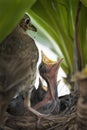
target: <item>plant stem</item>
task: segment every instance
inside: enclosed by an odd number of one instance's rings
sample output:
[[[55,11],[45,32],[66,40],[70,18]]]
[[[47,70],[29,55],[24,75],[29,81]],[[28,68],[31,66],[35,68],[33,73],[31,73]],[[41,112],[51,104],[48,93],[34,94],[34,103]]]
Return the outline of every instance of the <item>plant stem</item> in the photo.
[[[76,71],[81,71],[82,67],[82,61],[81,52],[79,40],[78,36],[79,28],[79,17],[81,8],[81,4],[80,0],[78,1],[78,5],[76,13],[75,26],[75,31],[74,44],[74,73],[78,72]],[[76,82],[74,85],[74,90],[77,90],[78,89],[78,85]]]
[[[74,58],[75,64],[75,69],[74,67],[75,71],[81,71],[82,67],[82,61],[81,52],[79,40],[78,36],[79,28],[79,17],[81,8],[81,4],[80,0],[79,1],[76,14],[75,27],[75,36],[74,43],[74,47],[75,51],[74,49],[75,53],[73,54],[75,54]]]

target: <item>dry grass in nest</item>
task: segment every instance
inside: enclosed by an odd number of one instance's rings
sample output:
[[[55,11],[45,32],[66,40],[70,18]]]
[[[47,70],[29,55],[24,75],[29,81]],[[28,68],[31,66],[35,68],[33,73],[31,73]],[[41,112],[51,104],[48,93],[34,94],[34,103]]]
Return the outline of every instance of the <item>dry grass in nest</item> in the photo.
[[[6,115],[5,122],[5,128],[4,126],[2,130],[31,130],[29,129],[36,130],[74,130],[75,125],[76,121],[76,109],[77,97],[72,96],[72,104],[62,112],[58,113],[60,114],[54,115],[50,114],[49,116],[42,118],[40,118],[31,113],[29,113],[31,112],[27,110],[25,114],[24,112],[24,115],[20,116],[14,116],[7,113],[6,113],[5,117]]]

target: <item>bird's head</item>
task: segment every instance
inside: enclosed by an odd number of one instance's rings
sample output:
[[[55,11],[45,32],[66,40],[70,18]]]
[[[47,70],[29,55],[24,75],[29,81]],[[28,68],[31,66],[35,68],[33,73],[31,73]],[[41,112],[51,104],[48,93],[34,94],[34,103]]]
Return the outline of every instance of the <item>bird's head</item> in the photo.
[[[37,32],[37,30],[35,26],[31,23],[31,19],[30,18],[26,13],[23,18],[20,22],[19,24],[21,28],[22,27],[25,31],[30,30]]]

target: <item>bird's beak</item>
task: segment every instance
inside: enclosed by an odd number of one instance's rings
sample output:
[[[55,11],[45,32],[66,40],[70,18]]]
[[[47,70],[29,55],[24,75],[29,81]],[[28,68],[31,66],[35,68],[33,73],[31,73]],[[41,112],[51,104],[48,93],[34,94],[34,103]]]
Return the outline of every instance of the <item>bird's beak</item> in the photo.
[[[42,60],[44,64],[54,64],[56,62],[50,59],[45,55],[43,51],[41,51]]]
[[[29,25],[28,29],[33,31],[37,32],[37,30],[35,26],[31,23],[29,23]]]
[[[47,92],[48,90],[47,86],[43,85],[43,84],[40,78],[39,79],[39,86],[41,86],[43,91]]]

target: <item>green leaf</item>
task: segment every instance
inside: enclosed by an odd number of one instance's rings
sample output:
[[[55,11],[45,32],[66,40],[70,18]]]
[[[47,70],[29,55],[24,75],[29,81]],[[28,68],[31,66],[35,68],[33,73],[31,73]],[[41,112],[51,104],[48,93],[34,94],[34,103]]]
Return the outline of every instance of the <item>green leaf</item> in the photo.
[[[38,0],[32,7],[29,13],[34,20],[35,23],[39,31],[38,30],[38,34],[39,36],[43,35],[45,37],[41,37],[42,39],[46,38],[47,39],[47,43],[45,39],[45,44],[45,45],[50,46],[53,52],[54,51],[58,56],[59,57],[64,57],[63,68],[64,69],[66,73],[71,73],[73,72],[74,60],[73,55],[73,51],[74,33],[74,28],[75,14],[77,6],[78,0],[47,0],[41,1],[43,0]],[[43,45],[42,41],[44,41],[44,40],[40,40],[40,41]]]
[[[84,6],[82,6],[80,15],[79,26],[79,40],[81,48],[82,58],[83,63],[83,67],[85,67],[86,64],[87,66],[87,55],[86,57],[87,53],[87,8]]]
[[[35,0],[0,0],[0,41],[4,39],[8,33],[12,31],[12,29],[16,26],[18,22],[23,16],[25,11],[27,11],[27,9],[32,8],[30,7],[34,4]]]
[[[80,0],[85,7],[87,7],[87,0]]]
[[[64,57],[64,61],[63,62],[62,67],[66,73],[72,74],[74,70],[74,54],[75,56],[74,48],[75,30],[75,25],[76,13],[79,0],[47,0],[41,1],[43,0],[38,0],[32,7],[29,13],[33,19],[34,23],[38,29],[38,33],[36,38],[34,38],[40,42],[40,43],[50,47],[52,51],[53,51],[57,54],[58,58],[63,57]],[[87,8],[82,5],[82,7],[80,11],[79,20],[79,26],[78,39],[81,47],[80,52],[81,50],[83,66],[85,66],[87,63],[87,56],[86,58],[87,52],[87,14]],[[83,2],[83,0],[81,0],[82,2]],[[85,2],[86,5],[86,1],[84,1]]]

